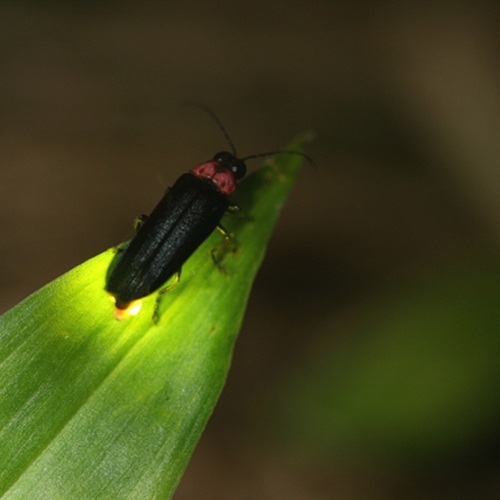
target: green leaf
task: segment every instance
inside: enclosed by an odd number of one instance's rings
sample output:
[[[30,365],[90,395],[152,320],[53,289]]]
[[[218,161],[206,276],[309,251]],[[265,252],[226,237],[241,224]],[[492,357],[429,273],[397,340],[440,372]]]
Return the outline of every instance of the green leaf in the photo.
[[[233,346],[241,324],[252,282],[263,258],[267,241],[303,159],[295,154],[277,157],[242,182],[233,200],[242,208],[242,214],[225,217],[223,223],[235,236],[235,245],[223,258],[224,273],[213,262],[210,251],[222,241],[216,231],[184,265],[182,279],[174,290],[162,295],[158,325],[152,322],[155,295],[146,298],[140,315],[120,322],[113,317],[113,304],[104,290],[106,272],[116,252],[111,249],[84,263],[38,291],[0,318],[0,494],[13,498],[137,498],[168,497],[172,495],[222,389],[230,364]],[[300,151],[304,140],[293,143],[291,149]]]
[[[500,267],[497,259],[482,253],[455,263],[450,262],[431,268],[367,306],[358,317],[340,326],[337,318],[323,325],[325,342],[317,345],[309,360],[295,367],[296,372],[274,390],[271,399],[276,405],[276,426],[285,437],[292,436],[303,456],[309,454],[340,456],[348,460],[388,460],[402,464],[436,465],[464,459],[471,460],[482,453],[484,442],[494,446],[500,411],[500,366]]]

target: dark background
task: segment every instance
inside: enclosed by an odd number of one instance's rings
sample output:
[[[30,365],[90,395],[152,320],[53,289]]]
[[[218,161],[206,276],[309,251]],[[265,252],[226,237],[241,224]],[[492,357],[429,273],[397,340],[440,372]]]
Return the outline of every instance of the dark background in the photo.
[[[0,3],[0,221],[3,235],[0,250],[0,307],[3,312],[33,291],[83,261],[129,237],[134,216],[149,211],[176,176],[227,146],[221,133],[204,112],[183,106],[184,101],[201,101],[218,113],[242,156],[282,148],[296,135],[311,130],[317,135],[309,150],[318,167],[305,166],[275,233],[253,291],[226,388],[175,497],[179,498],[253,499],[462,498],[497,498],[500,488],[498,378],[499,333],[500,151],[500,37],[497,1],[398,1],[237,2],[117,2],[5,1]]]

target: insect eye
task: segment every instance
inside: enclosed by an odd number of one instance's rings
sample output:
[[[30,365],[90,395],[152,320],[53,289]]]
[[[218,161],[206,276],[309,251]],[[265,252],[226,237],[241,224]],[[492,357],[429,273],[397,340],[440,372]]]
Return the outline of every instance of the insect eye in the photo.
[[[246,167],[245,162],[235,157],[235,155],[231,153],[223,151],[218,153],[213,156],[213,161],[217,162],[223,167],[229,170],[234,176],[238,180],[244,177],[246,173]]]
[[[235,159],[230,163],[229,168],[229,170],[233,173],[234,177],[238,180],[242,179],[245,176],[246,172],[246,167],[245,163],[241,160],[237,159]]]
[[[213,160],[221,164],[226,167],[231,161],[235,158],[233,154],[232,154],[228,152],[224,151],[223,152],[219,152],[214,155]]]

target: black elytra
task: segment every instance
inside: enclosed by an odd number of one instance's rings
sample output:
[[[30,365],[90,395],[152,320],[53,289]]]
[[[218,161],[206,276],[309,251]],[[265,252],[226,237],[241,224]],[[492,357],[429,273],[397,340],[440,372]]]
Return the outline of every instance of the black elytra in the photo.
[[[168,190],[149,216],[141,220],[135,236],[122,254],[109,275],[105,288],[114,298],[117,317],[123,317],[132,303],[149,295],[158,290],[175,274],[179,272],[183,264],[219,224],[223,215],[231,207],[228,197],[236,188],[236,182],[246,174],[246,164],[230,152],[221,152],[216,154],[212,160],[202,163],[183,175]]]
[[[229,235],[219,224],[225,212],[236,207],[230,203],[228,196],[236,190],[237,184],[246,174],[245,160],[281,154],[291,154],[300,155],[312,163],[311,159],[302,152],[286,151],[276,151],[238,158],[233,144],[218,117],[209,109],[202,105],[194,105],[208,112],[218,125],[228,142],[232,152],[223,151],[218,153],[210,160],[200,164],[181,176],[168,190],[149,216],[140,218],[136,234],[124,251],[120,254],[116,264],[108,273],[105,289],[114,299],[116,317],[120,319],[137,313],[140,308],[140,299],[160,290],[171,277],[180,273],[182,266],[194,252],[218,226],[228,239]],[[157,319],[157,306],[153,317]]]

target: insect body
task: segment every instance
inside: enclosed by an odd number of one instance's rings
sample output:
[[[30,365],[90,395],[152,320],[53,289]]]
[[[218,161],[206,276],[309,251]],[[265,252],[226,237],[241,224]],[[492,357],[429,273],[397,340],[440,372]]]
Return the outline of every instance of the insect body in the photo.
[[[137,301],[158,290],[175,274],[179,273],[183,264],[220,223],[222,216],[232,206],[227,198],[236,188],[237,181],[244,177],[246,170],[244,160],[238,159],[234,153],[220,152],[211,160],[201,164],[181,176],[167,192],[149,216],[140,220],[137,233],[123,253],[107,279],[106,289],[114,298],[117,318],[121,318],[138,312]]]
[[[237,184],[246,174],[245,160],[282,154],[300,155],[313,164],[312,160],[302,152],[286,151],[275,151],[238,158],[235,147],[217,116],[209,109],[202,105],[193,104],[208,113],[218,125],[233,152],[219,152],[210,160],[200,164],[181,176],[167,192],[149,216],[140,218],[135,236],[120,256],[118,261],[107,277],[106,290],[115,299],[115,314],[118,319],[139,313],[141,299],[161,289],[170,278],[175,275],[179,276],[182,266],[191,255],[216,228],[220,229],[227,241],[231,236],[219,225],[224,212],[239,208],[229,202],[228,196],[235,191]],[[153,318],[158,319],[156,308]]]

